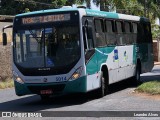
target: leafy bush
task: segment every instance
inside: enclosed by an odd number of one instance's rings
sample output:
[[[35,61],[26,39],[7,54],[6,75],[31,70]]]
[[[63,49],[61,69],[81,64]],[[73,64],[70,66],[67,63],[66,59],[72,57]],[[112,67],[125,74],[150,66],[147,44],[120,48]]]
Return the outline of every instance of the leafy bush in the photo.
[[[136,91],[141,92],[152,94],[160,94],[160,81],[152,81],[144,83],[137,88]]]

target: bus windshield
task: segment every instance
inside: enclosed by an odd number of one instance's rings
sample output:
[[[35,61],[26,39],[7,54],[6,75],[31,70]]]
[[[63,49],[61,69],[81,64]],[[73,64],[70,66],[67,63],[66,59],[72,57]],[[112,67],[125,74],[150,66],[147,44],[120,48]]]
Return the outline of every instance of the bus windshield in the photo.
[[[14,39],[13,43],[14,43],[13,47],[14,51],[14,63],[23,68],[53,68],[64,67],[68,65],[70,65],[79,60],[80,56],[80,40],[79,29],[78,25],[66,24],[68,25],[56,24],[54,24],[46,26],[40,27],[39,28],[40,24],[36,29],[31,25],[25,29],[20,29],[15,30],[14,35]]]

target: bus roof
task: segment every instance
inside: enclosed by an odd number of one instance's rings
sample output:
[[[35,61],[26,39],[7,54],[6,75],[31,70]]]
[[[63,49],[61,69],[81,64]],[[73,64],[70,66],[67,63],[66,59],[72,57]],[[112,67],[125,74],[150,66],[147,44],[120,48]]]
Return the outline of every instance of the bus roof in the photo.
[[[78,11],[78,9],[76,8],[66,8],[68,9],[64,8],[65,9],[61,8],[63,9],[59,8],[61,9],[52,9],[44,10],[36,11],[25,13],[20,14],[16,15],[16,17],[20,16],[24,16],[33,15],[44,13],[57,12],[70,11]]]
[[[118,19],[129,20],[138,21],[142,21],[149,22],[149,19],[145,18],[146,17],[142,17],[131,15],[121,14],[119,13],[109,12],[94,10],[90,9],[76,8],[61,8],[59,9],[53,9],[43,10],[31,12],[20,14],[16,15],[16,17],[23,16],[33,15],[45,13],[57,12],[72,11],[85,11],[87,16],[93,16],[102,17],[109,18]]]
[[[142,21],[149,22],[149,19],[144,17],[142,17],[131,15],[117,13],[111,12],[100,11],[88,9],[86,9],[86,11],[87,15],[92,16],[102,17],[109,18],[118,19],[129,20],[138,21]]]

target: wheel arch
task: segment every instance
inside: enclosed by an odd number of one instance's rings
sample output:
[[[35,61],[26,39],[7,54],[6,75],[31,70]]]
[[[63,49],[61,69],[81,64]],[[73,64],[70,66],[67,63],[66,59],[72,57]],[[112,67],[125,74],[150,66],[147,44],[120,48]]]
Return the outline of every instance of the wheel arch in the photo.
[[[105,81],[106,79],[108,84],[109,82],[109,73],[108,68],[106,64],[104,64],[101,66],[101,70],[103,73],[104,78],[105,76]]]

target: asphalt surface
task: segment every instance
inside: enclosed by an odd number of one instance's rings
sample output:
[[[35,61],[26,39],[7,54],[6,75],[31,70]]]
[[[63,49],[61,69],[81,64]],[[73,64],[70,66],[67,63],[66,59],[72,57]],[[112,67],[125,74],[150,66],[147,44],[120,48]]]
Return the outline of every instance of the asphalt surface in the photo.
[[[73,113],[76,111],[81,111],[76,113],[74,113],[79,115],[79,117],[72,117],[68,116],[65,114],[66,117],[58,116],[57,119],[79,119],[106,119],[105,117],[106,113],[102,113],[102,116],[97,112],[97,117],[93,111],[117,111],[119,112],[117,114],[114,112],[108,115],[116,115],[123,112],[124,111],[139,111],[143,113],[144,111],[160,111],[160,100],[152,99],[137,95],[136,96],[133,92],[136,87],[131,84],[130,85],[130,80],[124,80],[124,81],[114,84],[110,86],[110,93],[104,97],[102,98],[97,98],[94,96],[94,92],[89,93],[87,94],[69,95],[50,99],[49,101],[41,101],[40,97],[37,95],[32,95],[19,97],[15,95],[15,93],[14,88],[10,89],[0,90],[0,112],[6,111],[13,112],[31,112],[48,111],[52,111],[51,114],[57,111],[63,112],[64,111],[74,111]],[[160,80],[160,66],[156,65],[152,71],[153,72],[142,74],[141,77],[142,81],[159,80]],[[156,119],[160,119],[160,112],[159,112],[158,117],[136,117],[128,118],[128,116],[125,116],[126,113],[124,112],[124,117],[119,117],[121,118],[116,117],[108,118],[107,119],[121,119],[125,120],[130,119],[139,120],[144,119],[151,119],[155,120]],[[91,112],[86,113],[84,113],[86,111],[90,111]],[[51,118],[42,118],[45,119],[53,119]],[[81,112],[83,113],[85,114],[80,114]],[[14,119],[18,119],[16,118],[11,118]],[[62,115],[64,114],[59,114]]]

